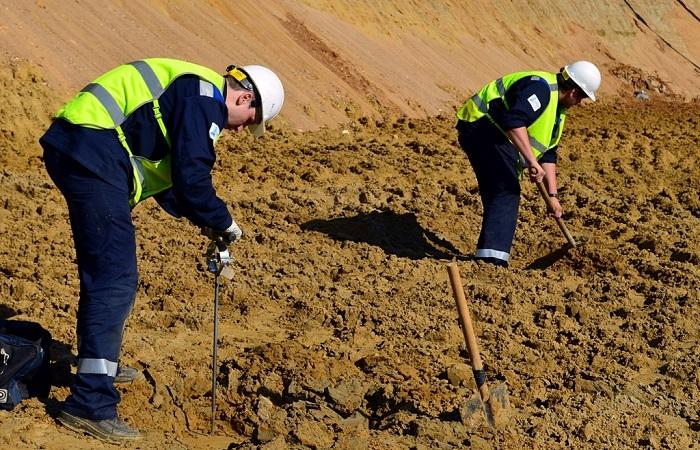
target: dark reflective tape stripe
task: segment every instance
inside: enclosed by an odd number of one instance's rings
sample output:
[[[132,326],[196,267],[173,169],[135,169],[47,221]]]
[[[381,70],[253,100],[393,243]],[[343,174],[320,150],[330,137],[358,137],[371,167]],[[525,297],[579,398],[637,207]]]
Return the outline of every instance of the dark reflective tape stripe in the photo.
[[[547,152],[548,148],[542,144],[533,137],[529,136],[530,145],[541,153]]]
[[[498,78],[495,83],[500,96],[503,97],[505,94],[505,89],[504,87],[502,78]]]
[[[153,70],[146,62],[142,61],[135,61],[128,64],[132,65],[138,71],[151,93],[153,98],[157,98],[163,93],[163,89],[156,75]]]
[[[556,83],[550,84],[548,83],[550,90],[550,92],[557,92],[558,90],[558,84]]]
[[[478,95],[474,95],[471,99],[475,104],[480,112],[484,113],[484,114],[488,113],[488,109],[486,105]]]
[[[81,92],[88,92],[95,96],[109,114],[113,122],[117,125],[121,124],[125,119],[124,113],[121,107],[117,103],[111,94],[102,86],[95,83],[91,83],[84,88]]]
[[[113,362],[106,359],[83,358],[78,360],[78,368],[77,373],[88,374],[98,374],[107,375],[113,377],[117,374],[118,362]]]

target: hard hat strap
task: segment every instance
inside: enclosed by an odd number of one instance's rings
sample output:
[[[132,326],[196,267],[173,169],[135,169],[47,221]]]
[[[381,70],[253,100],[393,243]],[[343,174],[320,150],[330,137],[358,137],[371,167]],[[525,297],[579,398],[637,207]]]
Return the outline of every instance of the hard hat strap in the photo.
[[[248,78],[247,74],[234,65],[229,65],[226,70],[227,74],[231,76],[245,89],[249,91],[254,91],[253,85]]]
[[[238,83],[242,87],[246,90],[253,92],[254,98],[249,105],[256,109],[256,119],[255,123],[260,123],[262,120],[262,104],[260,100],[260,95],[258,90],[254,83],[250,79],[244,70],[234,65],[229,65],[226,69],[227,74],[233,77]]]

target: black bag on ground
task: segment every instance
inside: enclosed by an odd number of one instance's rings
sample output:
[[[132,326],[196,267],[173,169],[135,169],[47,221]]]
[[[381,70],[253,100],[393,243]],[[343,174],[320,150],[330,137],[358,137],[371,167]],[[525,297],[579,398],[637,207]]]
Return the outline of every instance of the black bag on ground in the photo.
[[[50,390],[49,351],[51,340],[50,333],[38,324],[33,322],[23,321],[4,320],[0,319],[0,409],[11,410],[24,399],[31,397],[47,397]]]

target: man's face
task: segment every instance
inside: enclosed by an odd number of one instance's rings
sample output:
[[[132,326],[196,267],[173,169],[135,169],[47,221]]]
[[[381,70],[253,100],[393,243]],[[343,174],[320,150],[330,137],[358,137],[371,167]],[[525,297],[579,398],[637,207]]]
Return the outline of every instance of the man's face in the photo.
[[[232,96],[232,101],[227,102],[228,111],[227,128],[237,132],[241,131],[246,127],[255,123],[256,123],[256,108],[250,105],[253,100],[253,93],[246,91],[233,91],[237,94]]]
[[[564,96],[561,102],[565,108],[569,108],[577,105],[585,98],[587,98],[587,96],[583,90],[577,87],[575,87],[567,92]]]

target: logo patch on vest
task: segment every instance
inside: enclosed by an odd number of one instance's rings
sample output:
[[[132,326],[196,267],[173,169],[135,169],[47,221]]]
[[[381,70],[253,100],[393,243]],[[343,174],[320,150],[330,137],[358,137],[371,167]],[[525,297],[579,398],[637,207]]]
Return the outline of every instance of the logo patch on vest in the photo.
[[[535,94],[533,94],[527,99],[531,106],[533,110],[533,111],[537,111],[541,108],[541,104],[538,98]]]
[[[210,83],[206,81],[202,80],[200,80],[200,95],[202,96],[213,97],[214,95],[214,86]]]
[[[220,134],[220,130],[219,126],[215,123],[212,123],[209,130],[209,137],[214,141],[216,141]]]

